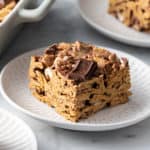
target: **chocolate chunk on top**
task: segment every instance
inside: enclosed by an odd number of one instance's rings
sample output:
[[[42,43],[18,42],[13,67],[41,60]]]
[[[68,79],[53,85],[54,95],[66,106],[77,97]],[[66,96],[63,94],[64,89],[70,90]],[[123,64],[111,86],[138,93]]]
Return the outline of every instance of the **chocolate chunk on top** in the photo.
[[[48,67],[52,66],[56,56],[57,52],[57,44],[54,44],[50,46],[46,49],[44,54],[42,58],[41,57],[41,62],[47,67]]]
[[[54,44],[50,46],[45,50],[45,54],[51,55],[55,55],[57,51],[57,44]]]
[[[89,79],[93,77],[97,68],[97,64],[96,62],[84,59],[81,59],[77,61],[74,68],[71,68],[73,69],[69,72],[68,77],[70,79],[72,79],[79,82],[82,81],[87,80],[85,79]]]

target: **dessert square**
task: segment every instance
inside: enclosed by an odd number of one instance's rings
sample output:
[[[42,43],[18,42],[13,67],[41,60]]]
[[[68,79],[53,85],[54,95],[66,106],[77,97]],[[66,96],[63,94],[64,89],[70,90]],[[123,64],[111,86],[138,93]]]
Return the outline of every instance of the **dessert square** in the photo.
[[[108,12],[114,16],[126,25],[135,29],[139,31],[143,31],[148,32],[150,31],[150,0],[117,0],[109,0],[109,8]]]
[[[17,4],[17,0],[0,0],[0,21],[1,23],[4,19],[12,10],[16,5]]]
[[[112,106],[125,103],[128,101],[128,97],[131,95],[130,88],[131,86],[130,81],[130,77],[128,60],[124,58],[119,59],[115,54],[108,51],[102,48],[98,48],[92,45],[77,41],[73,43],[63,43],[54,44],[50,46],[46,49],[44,54],[40,56],[32,56],[29,71],[29,79],[30,81],[29,86],[34,96],[41,101],[48,104],[49,106],[54,107],[56,111],[67,119],[75,122],[82,118],[86,118],[92,114],[100,110],[105,107]]]

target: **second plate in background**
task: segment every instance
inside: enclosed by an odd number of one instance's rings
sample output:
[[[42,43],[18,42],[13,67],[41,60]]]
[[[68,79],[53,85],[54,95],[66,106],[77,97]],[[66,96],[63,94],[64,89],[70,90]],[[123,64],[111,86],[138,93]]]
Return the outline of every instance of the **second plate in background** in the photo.
[[[115,18],[109,14],[107,13],[108,5],[108,0],[78,0],[78,4],[81,15],[84,19],[84,20],[98,31],[102,33],[107,36],[111,37],[111,38],[124,43],[132,45],[146,47],[150,47],[150,33],[139,32],[131,28],[127,27]]]

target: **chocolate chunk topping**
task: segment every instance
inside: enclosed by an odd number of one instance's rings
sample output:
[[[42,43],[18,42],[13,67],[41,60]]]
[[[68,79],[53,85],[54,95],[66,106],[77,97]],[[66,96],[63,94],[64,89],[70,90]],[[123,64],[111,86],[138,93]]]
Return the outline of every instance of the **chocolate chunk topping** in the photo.
[[[54,44],[50,46],[45,50],[45,53],[41,59],[41,61],[46,67],[50,67],[53,63],[55,58],[55,56],[57,52],[57,44]]]
[[[96,62],[87,60],[85,59],[81,59],[77,61],[74,68],[72,69],[68,75],[68,78],[73,79],[78,82],[85,81],[83,80],[89,79],[93,76],[97,68],[97,66]]]
[[[50,46],[45,50],[45,54],[51,55],[55,55],[57,51],[57,44],[54,44]]]

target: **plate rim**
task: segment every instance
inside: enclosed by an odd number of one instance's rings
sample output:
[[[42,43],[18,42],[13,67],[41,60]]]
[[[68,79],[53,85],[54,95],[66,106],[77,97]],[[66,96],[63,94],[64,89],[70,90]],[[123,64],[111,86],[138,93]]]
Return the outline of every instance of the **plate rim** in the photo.
[[[89,17],[86,15],[81,6],[81,1],[84,1],[82,0],[77,0],[77,6],[80,14],[83,19],[84,20],[86,20],[84,21],[88,23],[88,24],[99,32],[108,37],[116,41],[119,41],[120,43],[124,43],[129,45],[148,48],[150,47],[150,41],[142,41],[134,38],[130,38],[125,36],[122,36],[122,34],[115,33],[111,31],[106,29],[107,28],[104,28],[96,23]]]
[[[119,123],[114,123],[110,125],[104,124],[91,124],[89,125],[88,123],[82,124],[77,124],[73,122],[69,122],[69,124],[55,121],[49,120],[44,117],[41,116],[35,113],[30,111],[30,110],[24,108],[18,104],[13,101],[14,100],[10,98],[5,91],[3,84],[3,76],[5,75],[5,71],[9,65],[10,64],[15,61],[20,57],[22,57],[27,54],[39,51],[40,52],[44,49],[46,48],[44,47],[38,49],[34,49],[30,51],[25,52],[17,56],[8,62],[3,68],[0,73],[0,91],[4,99],[5,100],[12,106],[18,110],[37,120],[39,120],[43,122],[47,123],[52,126],[61,128],[66,129],[80,131],[107,131],[114,130],[127,127],[133,125],[134,125],[150,117],[150,112],[148,113],[144,116],[127,121],[123,121]],[[129,57],[134,59],[146,66],[150,71],[150,69],[149,65],[134,56],[129,54],[130,53],[120,51],[120,50],[108,47],[100,46],[101,45],[96,45],[97,47],[104,48],[111,51],[117,51],[122,54],[126,56],[126,57],[130,56]]]
[[[10,113],[12,112],[8,110],[3,108],[0,108],[0,112],[1,111],[7,115],[8,114],[9,115],[20,122],[20,123],[24,125],[24,128],[25,126],[28,131],[28,133],[29,131],[32,136],[34,138],[32,139],[34,143],[34,150],[38,150],[37,138],[36,137],[33,131],[29,125],[22,119],[13,113]]]

